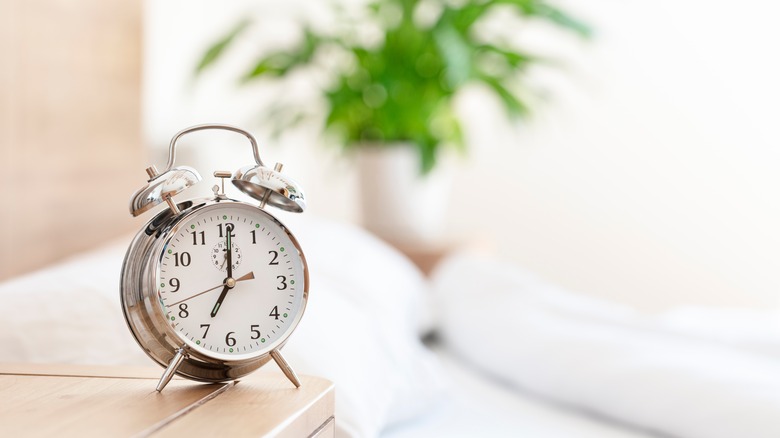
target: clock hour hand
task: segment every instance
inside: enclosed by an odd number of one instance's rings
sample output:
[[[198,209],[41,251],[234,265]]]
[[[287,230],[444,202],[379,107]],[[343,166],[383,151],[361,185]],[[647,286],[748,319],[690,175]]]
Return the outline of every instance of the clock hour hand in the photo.
[[[223,301],[227,294],[227,292],[232,288],[227,284],[227,280],[226,283],[219,297],[212,310],[210,315],[212,318],[216,316],[219,309],[220,308]],[[228,280],[233,280],[229,278],[228,278]]]

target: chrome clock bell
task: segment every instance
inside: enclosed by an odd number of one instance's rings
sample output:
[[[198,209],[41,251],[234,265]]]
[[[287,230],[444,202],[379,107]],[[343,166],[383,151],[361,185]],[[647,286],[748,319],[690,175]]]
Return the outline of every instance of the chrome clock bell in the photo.
[[[121,302],[128,327],[142,349],[165,370],[156,388],[160,392],[175,374],[197,381],[220,382],[241,378],[273,359],[296,388],[300,385],[298,378],[281,354],[281,350],[303,315],[308,298],[309,280],[305,257],[295,237],[280,221],[265,210],[269,206],[292,212],[303,212],[306,206],[304,194],[298,184],[281,173],[282,165],[278,164],[272,169],[265,166],[260,158],[256,140],[249,132],[229,125],[208,124],[190,127],[179,132],[171,140],[166,168],[161,173],[153,166],[146,169],[149,177],[147,184],[133,195],[130,204],[131,215],[138,216],[163,203],[168,207],[153,217],[135,236],[126,254],[121,273]],[[208,129],[227,130],[244,135],[251,143],[255,164],[234,172],[216,171],[213,176],[221,178],[222,184],[215,187],[213,198],[181,201],[173,198],[202,180],[196,169],[184,166],[175,167],[177,141],[185,134]],[[254,204],[228,198],[223,183],[228,177],[238,190],[254,199]]]

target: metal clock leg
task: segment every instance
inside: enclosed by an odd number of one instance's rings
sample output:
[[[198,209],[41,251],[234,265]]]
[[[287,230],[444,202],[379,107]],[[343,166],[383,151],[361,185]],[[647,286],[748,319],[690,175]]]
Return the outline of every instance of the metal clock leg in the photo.
[[[296,374],[283,357],[278,349],[270,351],[270,355],[274,360],[288,379],[298,388],[302,385],[301,384]]]
[[[180,366],[186,355],[183,348],[179,348],[161,377],[161,378],[156,388],[156,391],[160,392],[170,381],[174,375],[179,366]]]

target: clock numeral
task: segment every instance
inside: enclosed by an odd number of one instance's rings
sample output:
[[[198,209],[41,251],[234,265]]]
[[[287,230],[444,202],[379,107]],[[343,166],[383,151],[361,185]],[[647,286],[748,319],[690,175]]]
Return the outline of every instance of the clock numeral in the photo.
[[[200,245],[205,245],[205,233],[204,231],[196,232],[198,231],[194,231],[190,233],[192,235],[193,241],[193,245],[198,245],[198,234],[200,237]]]
[[[284,290],[287,288],[286,277],[281,275],[276,277],[279,279],[281,283],[281,284],[277,286],[277,290]]]
[[[250,327],[251,331],[253,334],[251,338],[252,339],[256,339],[260,338],[260,336],[259,325],[251,325]]]
[[[224,231],[225,230],[227,230],[230,234],[230,238],[235,238],[235,234],[233,234],[234,227],[234,223],[227,223],[225,224],[224,225],[224,230],[223,229],[223,224],[218,224],[219,234],[220,238],[224,237]]]
[[[235,346],[236,342],[236,339],[231,336],[236,333],[234,332],[228,332],[225,339],[227,346],[231,346],[229,347]]]
[[[252,238],[252,244],[256,244],[256,230],[252,230],[251,232]]]
[[[178,252],[173,254],[174,256],[175,266],[179,266],[180,264],[185,267],[190,265],[191,261],[191,257],[189,253],[185,252],[181,253],[181,257]]]
[[[174,293],[178,291],[180,287],[180,283],[178,279],[176,278],[171,278],[169,281],[169,285],[175,289],[169,290],[169,292]]]
[[[279,318],[278,306],[274,306],[269,315],[270,316],[274,317],[277,321]]]
[[[269,265],[277,265],[279,264],[277,260],[278,256],[278,252],[273,250],[267,252],[271,255],[272,255],[272,259],[269,263]]]
[[[210,326],[210,324],[201,324],[200,327],[201,329],[205,327],[205,331],[202,337],[205,339],[209,330]]]
[[[182,318],[187,318],[189,315],[189,313],[187,309],[188,307],[186,303],[183,303],[179,305],[179,317]]]

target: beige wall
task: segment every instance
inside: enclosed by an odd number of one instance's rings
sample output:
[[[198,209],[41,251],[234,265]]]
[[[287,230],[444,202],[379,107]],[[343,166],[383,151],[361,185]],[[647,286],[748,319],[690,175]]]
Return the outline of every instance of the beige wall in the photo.
[[[142,153],[140,135],[141,11],[139,1],[113,3],[97,1],[62,2],[46,0],[5,0],[0,3],[0,181],[3,195],[0,210],[0,278],[35,268],[72,253],[98,244],[132,227],[127,210],[127,201],[133,190],[143,182]]]

